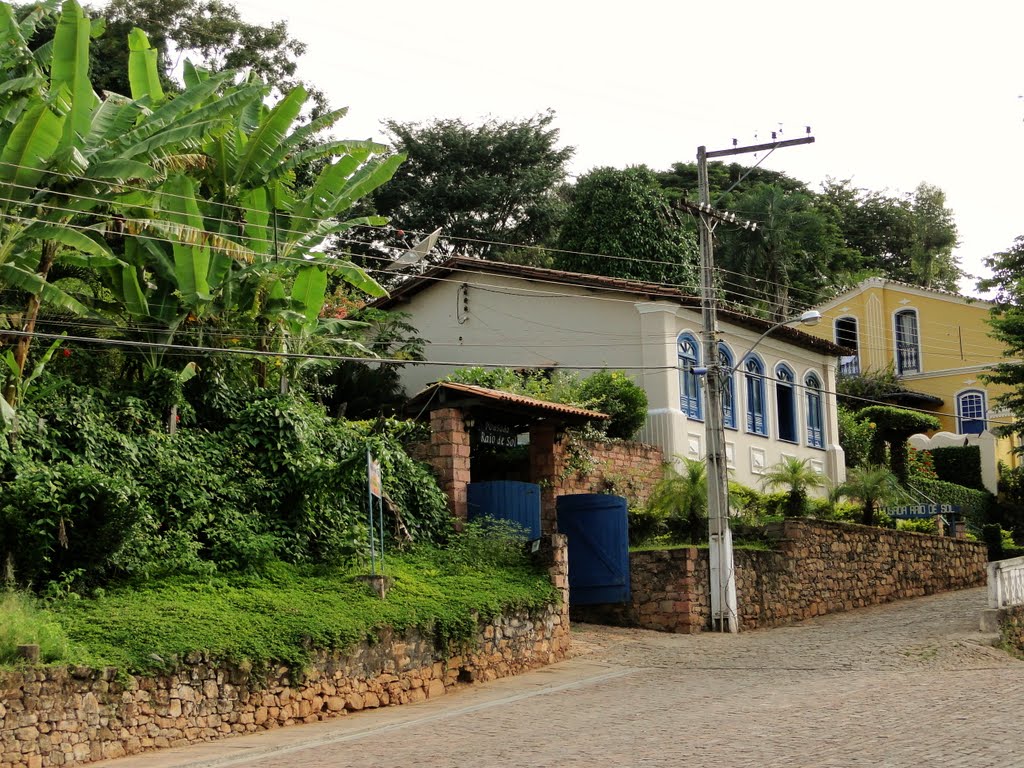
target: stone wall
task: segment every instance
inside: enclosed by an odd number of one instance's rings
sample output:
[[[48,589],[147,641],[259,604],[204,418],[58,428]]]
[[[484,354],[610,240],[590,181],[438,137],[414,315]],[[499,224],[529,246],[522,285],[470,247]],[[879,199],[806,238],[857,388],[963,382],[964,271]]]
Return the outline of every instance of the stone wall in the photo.
[[[1000,633],[1003,641],[1009,649],[1024,658],[1024,606],[1014,606],[999,611]]]
[[[778,626],[810,617],[949,590],[985,584],[987,553],[982,543],[841,523],[810,520],[787,520],[768,531],[776,543],[774,551],[736,550],[734,554],[740,620],[743,629]],[[575,620],[608,622],[671,632],[695,633],[711,626],[707,549],[684,548],[672,550],[631,553],[632,600],[629,605],[573,607]]]
[[[535,613],[517,612],[479,623],[475,644],[463,653],[439,653],[430,634],[411,629],[400,633],[383,629],[373,643],[363,643],[345,654],[319,655],[301,679],[283,666],[260,676],[245,667],[219,665],[197,653],[172,673],[153,676],[120,676],[115,669],[63,668],[32,668],[0,674],[0,768],[70,766],[165,747],[178,746],[267,729],[349,715],[361,710],[412,703],[441,696],[456,686],[512,675],[563,659],[570,642],[567,603],[567,561],[564,535],[545,538],[538,556],[547,564],[553,584],[562,592],[562,602]]]
[[[662,476],[664,463],[662,450],[655,446],[629,441],[614,442],[572,441],[563,437],[562,442],[556,442],[550,458],[542,451],[533,451],[531,442],[531,472],[533,481],[542,485],[542,530],[557,532],[557,496],[586,493],[611,493],[625,497],[630,505],[643,505]]]

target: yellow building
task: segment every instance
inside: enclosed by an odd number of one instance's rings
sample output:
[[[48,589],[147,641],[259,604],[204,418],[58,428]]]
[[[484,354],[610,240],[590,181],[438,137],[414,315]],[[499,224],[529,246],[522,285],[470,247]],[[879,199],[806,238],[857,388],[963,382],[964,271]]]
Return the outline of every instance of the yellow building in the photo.
[[[953,435],[980,436],[1009,419],[1009,415],[997,409],[993,401],[1007,388],[982,381],[981,374],[1003,360],[1003,345],[989,335],[988,319],[991,303],[940,290],[928,289],[875,276],[816,308],[822,312],[822,323],[808,331],[856,352],[841,359],[840,373],[847,375],[892,368],[908,392],[890,398],[890,403],[931,412],[941,420],[942,431]],[[1010,454],[1012,446],[1009,440],[998,440],[997,457],[1014,467],[1017,459]]]

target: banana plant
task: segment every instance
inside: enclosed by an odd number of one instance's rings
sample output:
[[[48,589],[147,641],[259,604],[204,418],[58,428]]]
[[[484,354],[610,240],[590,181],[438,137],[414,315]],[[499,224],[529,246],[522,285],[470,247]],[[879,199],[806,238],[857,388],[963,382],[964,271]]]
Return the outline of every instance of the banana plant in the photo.
[[[26,291],[30,298],[19,325],[30,335],[43,303],[77,314],[89,314],[89,306],[47,281],[52,265],[60,260],[99,270],[137,271],[107,243],[125,230],[167,236],[168,229],[181,240],[200,237],[190,223],[160,221],[154,214],[153,194],[146,191],[164,182],[169,172],[196,162],[208,135],[232,123],[240,109],[261,97],[257,87],[230,88],[220,99],[210,98],[232,78],[232,73],[220,74],[168,101],[151,78],[154,52],[141,32],[133,31],[130,41],[130,79],[133,97],[110,95],[100,101],[88,78],[89,41],[96,30],[75,0],[64,0],[51,44],[32,52],[27,42],[34,27],[54,7],[40,6],[18,21],[9,5],[0,2],[0,59],[9,77],[0,90],[0,284]],[[24,371],[32,336],[19,339],[14,355],[19,371]]]

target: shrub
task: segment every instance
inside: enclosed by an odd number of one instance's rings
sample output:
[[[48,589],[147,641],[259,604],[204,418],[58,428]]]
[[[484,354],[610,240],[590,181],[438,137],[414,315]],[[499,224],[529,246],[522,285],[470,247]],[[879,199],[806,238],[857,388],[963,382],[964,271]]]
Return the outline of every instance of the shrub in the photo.
[[[874,423],[876,427],[869,458],[872,464],[884,464],[886,447],[888,446],[892,471],[902,483],[906,483],[908,478],[907,457],[907,439],[913,434],[937,430],[941,427],[939,420],[934,416],[916,411],[888,406],[871,406],[861,410],[858,416]]]
[[[875,430],[875,426],[870,420],[861,418],[854,412],[840,405],[838,412],[839,441],[845,452],[845,462],[847,467],[852,467],[865,463],[868,459]]]
[[[938,535],[938,529],[934,518],[929,518],[925,519],[900,519],[896,521],[896,529],[903,531],[920,533],[934,535]]]
[[[979,446],[953,446],[931,449],[937,479],[943,480],[978,490],[985,490],[982,478],[981,452]]]
[[[708,535],[707,522],[707,497],[706,464],[702,461],[677,456],[682,464],[682,471],[677,470],[673,464],[665,464],[663,477],[656,485],[648,501],[648,508],[656,515],[663,519],[669,536],[677,543],[691,543],[705,541]]]
[[[19,466],[16,478],[6,487],[0,515],[0,562],[13,562],[16,577],[20,583],[42,585],[70,574],[81,574],[84,581],[94,583],[124,571],[119,567],[123,548],[138,532],[148,513],[137,486],[127,477],[111,476],[91,467],[61,462],[51,466],[34,462],[25,462]]]
[[[666,530],[664,517],[655,509],[648,507],[638,507],[630,506],[628,512],[628,531],[629,543],[631,547],[641,546],[664,534]]]
[[[607,423],[606,432],[611,438],[631,439],[643,425],[646,419],[648,402],[645,391],[635,383],[623,371],[600,371],[585,379],[580,386],[579,393],[582,398],[593,403],[593,408],[607,414],[611,417]]]
[[[937,504],[959,505],[961,513],[966,520],[977,527],[989,521],[995,502],[994,496],[986,491],[977,490],[941,480],[916,479],[914,486]]]
[[[931,479],[939,479],[934,464],[933,452],[929,450],[919,450],[908,446],[907,455],[907,464],[908,476],[910,480]]]
[[[464,524],[461,531],[451,536],[445,549],[445,558],[457,571],[474,570],[483,567],[490,568],[521,567],[529,564],[524,545],[528,536],[528,531],[513,521],[483,517]]]

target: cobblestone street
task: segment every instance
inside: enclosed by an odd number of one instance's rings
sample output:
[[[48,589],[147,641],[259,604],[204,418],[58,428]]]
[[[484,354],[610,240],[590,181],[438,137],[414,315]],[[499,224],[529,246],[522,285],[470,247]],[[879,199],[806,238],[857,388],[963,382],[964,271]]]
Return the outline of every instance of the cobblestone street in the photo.
[[[971,589],[824,617],[789,627],[728,636],[712,634],[685,636],[594,626],[575,627],[576,659],[535,673],[477,686],[426,704],[362,713],[337,720],[104,763],[115,768],[192,768],[235,765],[263,768],[312,768],[346,766],[687,766],[852,768],[858,766],[1024,767],[1024,739],[1020,734],[1024,704],[1024,664],[987,645],[977,628],[985,590]]]

